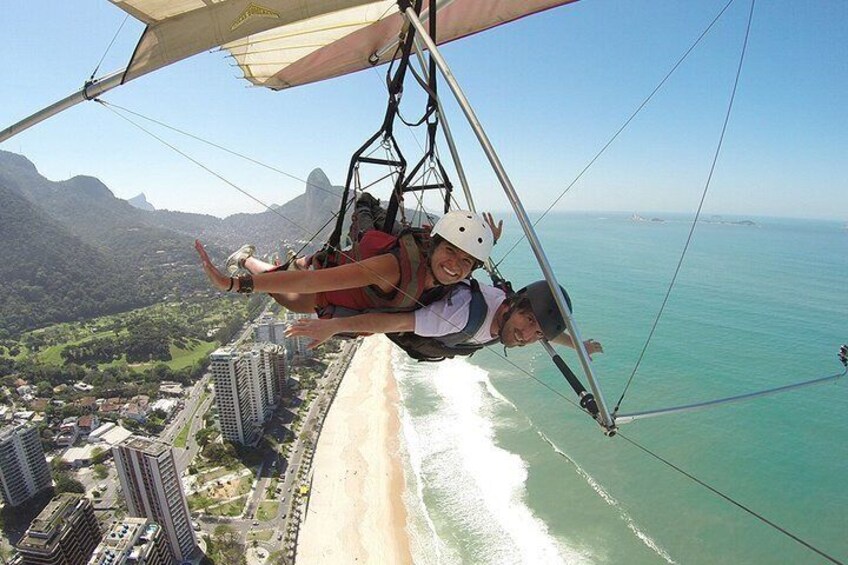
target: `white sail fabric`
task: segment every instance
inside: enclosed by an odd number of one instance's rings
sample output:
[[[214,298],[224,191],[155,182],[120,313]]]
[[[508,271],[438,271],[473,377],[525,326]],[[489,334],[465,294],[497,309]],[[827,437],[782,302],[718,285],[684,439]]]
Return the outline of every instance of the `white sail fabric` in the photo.
[[[125,74],[128,80],[203,51],[221,46],[229,51],[242,70],[246,79],[259,86],[281,89],[317,81],[360,70],[371,65],[369,59],[379,52],[383,63],[391,56],[404,23],[394,0],[109,0],[147,26]],[[577,0],[438,0],[437,25],[438,44],[454,40],[533,13],[572,2]],[[426,8],[421,20],[428,18]]]

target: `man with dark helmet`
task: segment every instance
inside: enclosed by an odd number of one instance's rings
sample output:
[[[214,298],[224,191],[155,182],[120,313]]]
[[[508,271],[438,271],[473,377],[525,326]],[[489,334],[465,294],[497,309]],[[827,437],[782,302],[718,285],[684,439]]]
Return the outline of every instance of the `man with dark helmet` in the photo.
[[[501,289],[482,284],[472,279],[456,287],[450,294],[413,312],[401,313],[367,313],[349,317],[326,320],[302,319],[289,328],[288,334],[309,336],[314,340],[310,347],[314,347],[337,334],[362,334],[385,333],[412,357],[419,360],[436,361],[460,355],[470,355],[487,345],[499,343],[506,347],[519,347],[544,339],[574,348],[571,338],[565,331],[566,325],[546,281],[536,281],[509,296]],[[589,354],[603,352],[602,344],[590,339],[583,343]],[[570,310],[572,306],[567,292],[562,289]]]

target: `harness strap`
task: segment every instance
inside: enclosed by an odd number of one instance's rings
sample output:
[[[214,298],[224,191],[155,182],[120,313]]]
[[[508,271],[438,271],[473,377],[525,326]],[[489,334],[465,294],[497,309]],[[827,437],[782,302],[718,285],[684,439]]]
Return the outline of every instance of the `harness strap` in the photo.
[[[478,282],[474,278],[470,279],[471,300],[469,306],[469,315],[465,326],[459,331],[436,339],[447,347],[459,349],[459,345],[467,341],[475,335],[481,328],[485,321],[488,311],[488,307]],[[474,344],[475,347],[479,344]]]

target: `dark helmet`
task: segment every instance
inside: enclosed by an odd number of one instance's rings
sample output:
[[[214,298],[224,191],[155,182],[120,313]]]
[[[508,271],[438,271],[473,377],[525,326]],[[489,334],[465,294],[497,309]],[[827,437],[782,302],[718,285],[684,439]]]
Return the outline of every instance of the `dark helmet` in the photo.
[[[519,304],[527,303],[537,321],[542,332],[546,339],[551,340],[558,336],[566,330],[566,324],[548,284],[544,279],[532,283],[519,290],[515,296]],[[560,286],[570,312],[573,311],[571,300],[565,289]]]

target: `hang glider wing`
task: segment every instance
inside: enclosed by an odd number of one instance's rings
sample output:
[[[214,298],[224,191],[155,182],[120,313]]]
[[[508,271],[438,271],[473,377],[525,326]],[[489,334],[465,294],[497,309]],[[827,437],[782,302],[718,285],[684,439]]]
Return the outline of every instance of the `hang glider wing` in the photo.
[[[125,80],[132,79],[190,56],[220,46],[228,51],[243,71],[245,78],[256,85],[278,90],[347,74],[390,59],[404,22],[395,2],[390,0],[109,0],[147,25],[126,72]],[[577,0],[439,0],[437,5],[438,43],[445,43],[547,9],[570,3]],[[426,21],[428,1],[421,17]]]

